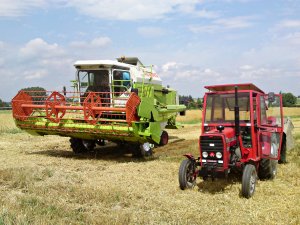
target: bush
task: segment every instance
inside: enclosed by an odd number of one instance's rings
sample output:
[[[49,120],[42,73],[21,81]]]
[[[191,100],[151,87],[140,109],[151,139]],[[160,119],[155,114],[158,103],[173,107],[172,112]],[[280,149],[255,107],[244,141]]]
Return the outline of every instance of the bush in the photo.
[[[282,93],[283,106],[286,107],[288,107],[295,106],[297,102],[297,97],[295,96],[291,93]]]

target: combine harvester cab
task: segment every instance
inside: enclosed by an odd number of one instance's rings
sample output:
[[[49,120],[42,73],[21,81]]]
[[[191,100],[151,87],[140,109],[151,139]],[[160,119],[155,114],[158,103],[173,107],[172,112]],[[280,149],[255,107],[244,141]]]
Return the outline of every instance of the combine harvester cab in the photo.
[[[103,145],[107,140],[119,143],[131,143],[134,155],[147,156],[152,154],[152,144],[163,145],[168,144],[168,133],[163,129],[168,128],[177,128],[176,119],[177,113],[185,111],[185,105],[179,105],[177,92],[172,89],[163,87],[161,79],[151,67],[146,67],[136,58],[119,58],[118,61],[106,60],[100,60],[78,61],[74,63],[77,70],[72,92],[63,91],[59,92],[42,91],[38,92],[26,91],[21,91],[12,99],[13,116],[18,127],[34,135],[55,135],[71,137],[71,146],[75,154],[93,150],[96,144]]]

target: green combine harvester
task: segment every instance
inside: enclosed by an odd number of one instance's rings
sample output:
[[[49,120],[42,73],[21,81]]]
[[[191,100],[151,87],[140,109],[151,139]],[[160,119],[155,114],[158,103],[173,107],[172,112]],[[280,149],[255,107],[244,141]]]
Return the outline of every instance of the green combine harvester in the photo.
[[[13,116],[18,127],[33,135],[57,135],[70,137],[71,147],[75,153],[81,153],[92,151],[96,145],[104,145],[106,140],[121,144],[131,144],[132,153],[137,156],[151,156],[153,145],[167,145],[169,137],[164,128],[177,129],[176,118],[178,113],[184,114],[186,107],[179,104],[179,99],[176,91],[162,86],[162,81],[152,68],[144,66],[136,57],[127,58],[123,57],[116,60],[96,60],[78,61],[73,65],[77,68],[76,78],[73,82],[73,92],[67,92],[65,87],[62,92],[36,91],[21,91],[12,99]]]

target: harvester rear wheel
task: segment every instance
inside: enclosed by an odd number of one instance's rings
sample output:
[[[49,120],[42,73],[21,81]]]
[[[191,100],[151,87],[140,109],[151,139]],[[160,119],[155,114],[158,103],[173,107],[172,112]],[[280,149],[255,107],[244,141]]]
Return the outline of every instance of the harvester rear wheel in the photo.
[[[182,162],[179,169],[179,185],[182,190],[186,189],[187,188],[192,188],[195,186],[196,182],[195,168],[195,164],[192,160],[188,159],[186,159],[182,161]]]
[[[263,180],[266,179],[274,179],[277,173],[277,160],[265,159],[265,158],[260,161],[260,163],[258,173],[258,177]]]
[[[255,188],[257,180],[257,174],[255,166],[251,164],[247,164],[244,169],[242,179],[242,194],[245,198],[249,198],[252,197],[255,191]]]
[[[162,131],[161,137],[160,141],[159,146],[163,146],[168,144],[169,136],[167,132],[168,131]]]
[[[93,151],[94,147],[95,147],[95,143],[94,141],[90,141],[77,138],[70,138],[71,147],[74,153],[76,154],[85,153],[89,151]]]

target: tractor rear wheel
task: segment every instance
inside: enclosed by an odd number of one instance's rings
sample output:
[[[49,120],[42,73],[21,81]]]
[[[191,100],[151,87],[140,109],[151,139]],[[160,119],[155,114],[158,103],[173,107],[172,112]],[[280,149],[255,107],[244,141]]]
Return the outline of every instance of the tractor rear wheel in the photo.
[[[190,159],[186,159],[184,160],[183,160],[179,168],[179,185],[182,190],[186,189],[187,188],[192,188],[195,186],[196,182],[196,178],[195,171],[196,169],[195,162]]]
[[[257,174],[255,166],[251,164],[247,164],[244,169],[242,179],[242,194],[245,198],[249,198],[252,197],[255,191],[255,189],[257,178]]]
[[[277,160],[265,159],[265,158],[261,160],[260,163],[258,171],[258,177],[263,180],[270,179],[274,179],[277,173]]]
[[[93,151],[95,146],[95,141],[85,140],[77,138],[70,138],[71,147],[74,153],[76,154],[85,153],[89,151]]]
[[[282,164],[287,163],[286,154],[287,147],[286,142],[286,135],[283,135],[283,138],[281,148],[280,158],[278,162],[279,163],[281,164],[282,162]]]
[[[160,141],[159,146],[163,146],[168,144],[169,136],[167,132],[168,131],[162,131],[161,137]]]

